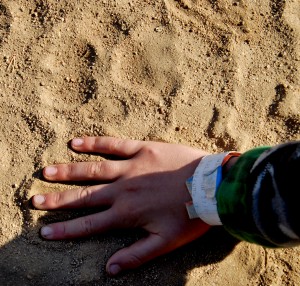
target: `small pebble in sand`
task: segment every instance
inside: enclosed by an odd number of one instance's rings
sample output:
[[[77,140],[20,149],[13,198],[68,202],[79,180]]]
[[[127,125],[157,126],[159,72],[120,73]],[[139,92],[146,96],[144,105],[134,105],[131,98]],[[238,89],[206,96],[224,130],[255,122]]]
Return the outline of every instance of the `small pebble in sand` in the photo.
[[[162,32],[163,30],[163,28],[161,27],[157,27],[153,30],[156,32]]]

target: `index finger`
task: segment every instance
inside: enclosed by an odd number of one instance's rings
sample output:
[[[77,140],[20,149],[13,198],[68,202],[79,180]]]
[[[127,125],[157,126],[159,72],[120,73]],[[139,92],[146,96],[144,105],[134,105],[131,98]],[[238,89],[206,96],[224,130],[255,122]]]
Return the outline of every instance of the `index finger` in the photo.
[[[82,152],[89,152],[105,154],[115,155],[123,157],[130,157],[134,155],[140,151],[143,146],[144,146],[145,142],[136,140],[123,139],[112,137],[102,136],[104,137],[92,137],[76,138],[71,141],[71,145],[74,150]]]

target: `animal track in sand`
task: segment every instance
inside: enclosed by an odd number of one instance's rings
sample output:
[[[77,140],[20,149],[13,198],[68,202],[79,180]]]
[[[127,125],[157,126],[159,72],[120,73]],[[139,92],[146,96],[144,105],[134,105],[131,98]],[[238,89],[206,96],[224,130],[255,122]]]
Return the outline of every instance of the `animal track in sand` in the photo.
[[[199,38],[208,43],[209,43],[211,49],[210,53],[222,55],[228,53],[228,48],[236,33],[243,34],[241,27],[237,25],[238,21],[242,16],[231,11],[230,15],[225,2],[223,1],[208,1],[210,5],[201,5],[198,1],[176,0],[164,0],[165,5],[167,10],[173,19],[179,20],[189,32],[196,32]],[[227,17],[222,17],[224,13]]]
[[[141,35],[137,33],[132,35],[130,39],[125,39],[116,47],[112,53],[111,68],[111,76],[114,82],[126,89],[128,89],[137,94],[145,96],[146,95],[153,99],[154,101],[159,102],[166,94],[170,94],[171,92],[180,80],[180,76],[176,70],[176,66],[177,62],[180,57],[177,52],[172,42],[172,37],[165,30],[163,39],[160,34],[154,31],[155,27],[152,27]]]
[[[192,101],[204,99],[203,94],[212,97],[212,101],[223,101],[230,109],[236,104],[236,100],[234,96],[234,72],[236,68],[235,62],[232,57],[232,48],[237,33],[243,35],[238,26],[234,25],[237,16],[233,13],[224,17],[221,15],[226,13],[225,4],[221,1],[209,1],[210,5],[200,5],[199,1],[177,0],[165,0],[164,3],[172,19],[172,23],[176,28],[178,35],[183,34],[186,36],[181,38],[180,53],[185,57],[184,61],[189,72],[189,76],[184,76],[184,96],[188,95],[197,98]],[[189,86],[195,87],[193,90],[185,88]],[[194,50],[197,49],[198,53],[196,58]],[[207,102],[202,103],[207,105]]]
[[[94,68],[98,61],[98,58],[96,49],[92,44],[80,39],[75,39],[75,41],[69,41],[71,45],[66,45],[59,41],[59,39],[55,39],[54,45],[50,43],[44,57],[38,60],[40,68],[42,68],[46,76],[41,81],[41,86],[36,87],[41,98],[47,97],[45,104],[66,110],[71,110],[82,104],[86,104],[91,100],[96,98],[98,91],[98,85],[97,81],[94,77]],[[60,51],[55,50],[54,47],[56,44],[61,46]],[[44,97],[43,92],[48,95]]]
[[[37,30],[41,35],[37,39],[36,45],[31,48],[30,53],[34,62],[37,63],[37,70],[42,69],[43,77],[37,89],[40,94],[47,88],[47,95],[52,94],[47,101],[47,105],[67,110],[71,110],[82,104],[88,103],[91,99],[95,98],[98,91],[98,85],[94,75],[94,69],[98,61],[97,50],[92,42],[94,38],[91,36],[91,41],[88,39],[90,35],[86,35],[75,27],[73,26],[73,22],[70,18],[75,9],[72,3],[64,3],[64,1],[57,1],[37,0],[31,14],[31,21]],[[37,54],[42,55],[42,58],[36,58]],[[46,98],[42,94],[40,98]]]
[[[150,27],[143,27],[142,23],[137,30],[131,30],[130,37],[124,37],[111,53],[111,67],[110,76],[113,82],[123,89],[125,96],[124,101],[130,105],[136,105],[138,102],[142,104],[152,102],[151,105],[157,107],[152,111],[147,112],[153,114],[153,121],[158,116],[164,130],[172,122],[173,108],[178,100],[181,96],[182,80],[182,76],[178,70],[182,59],[175,46],[173,37],[168,29],[164,28],[159,32],[155,31],[156,24]],[[152,116],[146,115],[150,123]],[[132,95],[128,99],[128,94]]]

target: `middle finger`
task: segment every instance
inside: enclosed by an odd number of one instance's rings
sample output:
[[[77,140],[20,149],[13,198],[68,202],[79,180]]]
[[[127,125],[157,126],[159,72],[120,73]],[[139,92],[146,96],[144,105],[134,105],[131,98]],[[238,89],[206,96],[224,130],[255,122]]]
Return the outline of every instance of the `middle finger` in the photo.
[[[81,162],[65,164],[59,164],[47,167],[43,169],[43,174],[46,179],[50,181],[74,181],[97,180],[101,181],[110,180],[116,180],[126,172],[127,161],[108,161],[92,162]]]
[[[44,194],[39,194],[34,196],[32,200],[33,204],[37,209],[46,210],[60,209],[75,208],[84,208],[91,207],[108,206],[112,205],[114,200],[114,190],[110,186],[112,185],[98,185],[94,186],[68,190],[61,192],[56,192]]]

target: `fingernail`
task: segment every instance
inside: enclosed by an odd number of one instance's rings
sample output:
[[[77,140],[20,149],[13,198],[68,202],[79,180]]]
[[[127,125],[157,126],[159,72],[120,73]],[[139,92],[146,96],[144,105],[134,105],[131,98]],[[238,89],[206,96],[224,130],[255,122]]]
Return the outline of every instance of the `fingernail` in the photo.
[[[41,231],[41,235],[46,238],[51,238],[51,237],[53,233],[53,229],[51,227],[47,226],[43,227],[42,227]]]
[[[44,171],[45,175],[51,177],[49,176],[53,176],[57,174],[57,168],[53,166],[48,166],[50,167],[46,167]]]
[[[109,274],[112,276],[114,276],[121,272],[121,268],[120,266],[116,264],[113,264],[109,266]]]
[[[35,195],[34,198],[33,197],[35,203],[39,205],[42,205],[45,201],[45,197],[42,195]]]
[[[84,140],[80,138],[76,138],[72,140],[72,146],[77,147],[81,146],[84,142]]]

